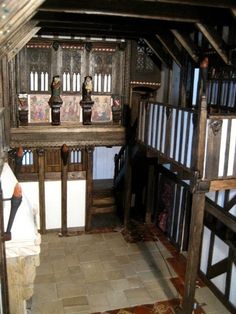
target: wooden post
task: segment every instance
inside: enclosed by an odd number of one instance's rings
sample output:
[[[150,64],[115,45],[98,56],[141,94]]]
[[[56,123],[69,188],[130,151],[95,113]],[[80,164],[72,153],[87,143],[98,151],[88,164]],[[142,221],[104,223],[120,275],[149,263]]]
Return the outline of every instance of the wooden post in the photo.
[[[85,230],[87,231],[91,229],[91,210],[93,199],[92,200],[93,186],[93,155],[94,147],[92,146],[87,146],[85,150],[86,154],[86,213]]]
[[[192,206],[191,218],[190,231],[190,236],[188,250],[187,264],[185,276],[185,288],[184,293],[182,314],[192,314],[194,303],[196,280],[199,264],[200,252],[203,223],[205,203],[205,193],[193,193]]]
[[[200,108],[199,108],[197,129],[198,131],[197,135],[195,167],[196,171],[195,173],[195,177],[191,183],[192,193],[193,191],[192,205],[189,242],[188,251],[187,264],[185,276],[185,286],[183,304],[183,314],[191,314],[193,310],[195,290],[196,280],[199,264],[202,231],[203,227],[204,212],[205,206],[205,194],[209,186],[207,185],[201,185],[201,181],[203,177],[204,161],[205,141],[207,114],[206,96],[204,94],[201,98]]]
[[[44,149],[39,149],[38,151],[37,149],[38,156],[38,160],[39,178],[39,201],[40,219],[40,230],[42,234],[46,233],[45,214],[45,187],[44,183],[45,179],[45,158],[44,160],[45,153]]]
[[[61,167],[61,234],[62,236],[66,236],[67,234],[67,184],[68,164],[68,158],[69,152],[68,148],[65,144],[62,146],[61,153],[62,160]]]
[[[7,314],[11,313],[10,312],[9,307],[9,301],[8,284],[7,273],[6,256],[5,245],[3,237],[4,233],[4,229],[3,212],[3,201],[2,196],[1,181],[0,183],[0,235],[1,233],[0,242],[0,262],[1,260],[0,267],[1,287],[1,291],[0,291],[2,302],[3,312]]]
[[[195,163],[195,167],[199,172],[199,178],[202,178],[203,174],[204,165],[204,161],[205,155],[204,157],[205,147],[206,133],[207,113],[207,106],[206,97],[204,94],[201,98],[200,109],[198,113],[198,126],[197,130],[198,134],[197,133],[197,138],[196,155],[195,153],[196,158]]]
[[[126,164],[125,166],[124,191],[125,196],[124,199],[124,224],[125,228],[127,228],[129,223],[130,210],[131,202],[131,197],[132,179],[132,171],[130,159],[130,146],[127,146]]]
[[[148,173],[147,192],[146,211],[145,218],[145,222],[150,224],[152,221],[152,215],[154,204],[154,199],[155,191],[154,193],[155,185],[155,164],[153,163],[151,164],[149,164]],[[156,162],[156,159],[155,160]]]

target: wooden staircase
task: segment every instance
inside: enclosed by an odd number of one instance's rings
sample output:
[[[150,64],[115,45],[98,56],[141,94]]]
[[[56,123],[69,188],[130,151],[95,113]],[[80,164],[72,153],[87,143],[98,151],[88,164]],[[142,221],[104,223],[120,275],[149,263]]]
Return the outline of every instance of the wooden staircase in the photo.
[[[114,218],[116,215],[116,207],[114,195],[113,184],[113,179],[104,179],[100,180],[93,180],[93,201],[89,213],[88,225],[88,229],[99,228],[106,227],[114,225]]]

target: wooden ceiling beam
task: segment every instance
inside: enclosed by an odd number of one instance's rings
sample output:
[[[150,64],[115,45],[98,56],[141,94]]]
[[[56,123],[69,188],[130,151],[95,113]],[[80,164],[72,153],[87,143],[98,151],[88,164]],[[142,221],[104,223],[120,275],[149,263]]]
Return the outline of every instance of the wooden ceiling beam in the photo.
[[[156,0],[159,2],[166,3],[179,4],[183,4],[193,6],[199,6],[210,7],[229,8],[236,8],[236,5],[235,0]],[[157,1],[155,0],[154,0],[152,1]]]
[[[110,1],[100,0],[93,1],[81,0],[80,1],[72,0],[57,2],[53,0],[47,0],[39,9],[39,11],[73,13],[85,14],[93,16],[95,15],[110,16],[129,17],[141,19],[154,19],[171,21],[190,22],[197,22],[206,21],[213,16],[217,16],[218,20],[226,18],[224,11],[214,8],[214,15],[212,8],[205,8],[205,10],[198,6],[188,6],[180,4],[172,4],[148,1],[140,1],[134,0],[129,2],[117,0]]]
[[[8,40],[5,45],[2,45],[0,49],[0,58],[4,55],[8,55],[8,60],[12,59],[22,48],[36,33],[40,28],[34,26],[38,23],[35,21],[29,21],[19,28],[18,31],[13,34]]]
[[[156,37],[165,48],[176,63],[182,68],[182,59],[179,51],[177,46],[176,46],[174,42],[174,38],[173,33],[172,35],[170,31],[161,32],[160,30],[157,34],[156,32]]]
[[[231,62],[229,58],[228,54],[226,50],[226,45],[225,43],[215,30],[214,28],[200,23],[196,23],[196,27],[201,31],[204,37],[208,40],[211,45],[215,50],[221,58],[227,65],[231,65]]]
[[[2,28],[0,34],[0,44],[3,45],[8,39],[13,34],[18,31],[19,28],[25,23],[30,20],[35,13],[37,8],[45,1],[43,0],[28,0],[27,2],[23,1],[24,5],[19,7],[17,11],[16,9],[13,14],[10,14],[8,19],[7,21]],[[12,7],[9,7],[9,11],[10,9]],[[15,0],[12,2],[16,2]],[[20,2],[21,4],[21,1],[17,1]]]
[[[196,48],[191,40],[186,34],[182,33],[179,31],[175,29],[172,29],[171,31],[175,37],[187,52],[195,63],[198,63],[199,59],[198,55],[199,55]]]
[[[97,29],[89,30],[84,30],[72,28],[54,28],[47,27],[42,29],[38,32],[38,35],[44,35],[65,36],[69,36],[92,37],[113,38],[132,39],[137,40],[139,37],[137,33],[138,32],[128,32],[122,31],[124,32],[118,31],[111,31],[107,30],[106,32],[103,30],[95,30]]]
[[[163,63],[166,64],[167,67],[171,68],[172,64],[171,60],[168,54],[164,51],[163,47],[156,38],[148,38],[144,39],[145,42],[148,46],[153,52],[156,57]]]

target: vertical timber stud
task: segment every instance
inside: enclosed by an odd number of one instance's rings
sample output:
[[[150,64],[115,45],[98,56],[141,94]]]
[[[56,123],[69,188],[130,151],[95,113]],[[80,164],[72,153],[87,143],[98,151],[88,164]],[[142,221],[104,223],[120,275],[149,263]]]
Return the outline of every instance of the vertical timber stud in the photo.
[[[69,150],[66,144],[63,144],[62,148],[61,149],[61,157],[62,161],[61,166],[61,236],[66,236],[67,234],[67,182],[68,164],[68,160]]]
[[[194,307],[194,301],[196,281],[199,264],[200,251],[203,222],[205,203],[205,193],[193,193],[192,204],[190,231],[190,236],[188,250],[187,264],[185,276],[185,288],[184,293],[182,314],[192,314]]]
[[[94,147],[92,146],[87,146],[85,150],[86,154],[86,213],[85,230],[87,231],[91,229],[91,218],[92,218],[91,214],[91,210],[93,199],[92,200],[93,186],[93,155]]]
[[[44,149],[39,149],[37,150],[38,156],[39,182],[39,200],[40,220],[40,230],[43,235],[46,231],[45,218],[45,176],[45,153]]]
[[[130,210],[131,204],[131,193],[132,177],[131,158],[130,154],[132,153],[130,152],[131,148],[130,145],[127,145],[127,150],[125,170],[124,186],[125,190],[124,191],[125,195],[124,200],[124,224],[125,228],[127,228],[129,223]]]

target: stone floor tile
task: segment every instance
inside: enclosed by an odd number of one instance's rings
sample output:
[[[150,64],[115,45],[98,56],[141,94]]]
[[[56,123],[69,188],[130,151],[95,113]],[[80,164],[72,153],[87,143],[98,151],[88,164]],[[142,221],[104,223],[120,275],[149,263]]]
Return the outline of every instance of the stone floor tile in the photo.
[[[126,279],[111,280],[110,282],[111,288],[112,286],[113,291],[122,291],[130,288],[130,282],[125,278]]]
[[[99,257],[98,253],[94,251],[90,251],[80,255],[79,258],[80,262],[86,262],[95,261],[99,261]]]
[[[77,297],[73,297],[63,298],[62,301],[63,307],[81,306],[89,305],[88,304],[88,300],[87,296],[75,296]]]
[[[41,263],[36,269],[36,275],[44,275],[53,274],[53,267],[51,263],[49,262],[45,263]]]
[[[88,295],[93,295],[97,294],[104,293],[104,294],[110,292],[112,288],[110,284],[110,281],[106,280],[102,281],[99,281],[91,283],[86,283],[87,291]]]
[[[105,272],[105,270],[100,263],[95,262],[91,261],[93,262],[81,263],[81,269],[84,274],[84,277],[87,282],[89,282],[105,280],[107,279],[104,270]]]
[[[128,301],[123,291],[109,291],[107,294],[107,298],[109,302],[109,309],[116,309],[128,307],[129,305]]]
[[[88,296],[88,300],[91,310],[96,311],[100,311],[101,308],[105,310],[105,309],[109,307],[109,303],[107,297],[107,295],[103,293],[99,293],[101,294],[89,295]],[[97,308],[99,310],[96,310],[96,306]]]
[[[42,283],[52,283],[56,282],[54,274],[44,274],[46,275],[42,274],[44,275],[37,275],[35,278],[34,282],[35,284]]]
[[[57,295],[56,283],[39,283],[34,285],[34,291],[33,304],[47,302],[55,301],[58,300]]]
[[[101,263],[102,267],[104,270],[105,271],[107,272],[108,271],[120,270],[122,268],[122,264],[121,266],[120,263],[116,260],[111,260],[107,261],[104,261]]]
[[[60,300],[56,300],[58,301],[46,302],[41,303],[33,304],[32,311],[33,314],[47,314],[64,314],[63,305],[62,307],[62,303]]]
[[[125,277],[125,275],[123,271],[121,270],[115,270],[111,271],[105,272],[107,279],[110,280],[124,279]]]
[[[58,284],[57,285],[57,292],[58,298],[62,299],[65,298],[69,298],[75,296],[83,296],[87,294],[87,290],[85,285],[83,284],[79,285],[72,282],[62,282]]]
[[[149,294],[145,288],[136,288],[132,289],[124,290],[124,293],[127,299],[130,306],[132,306],[142,304],[147,304],[152,302],[152,298]]]

